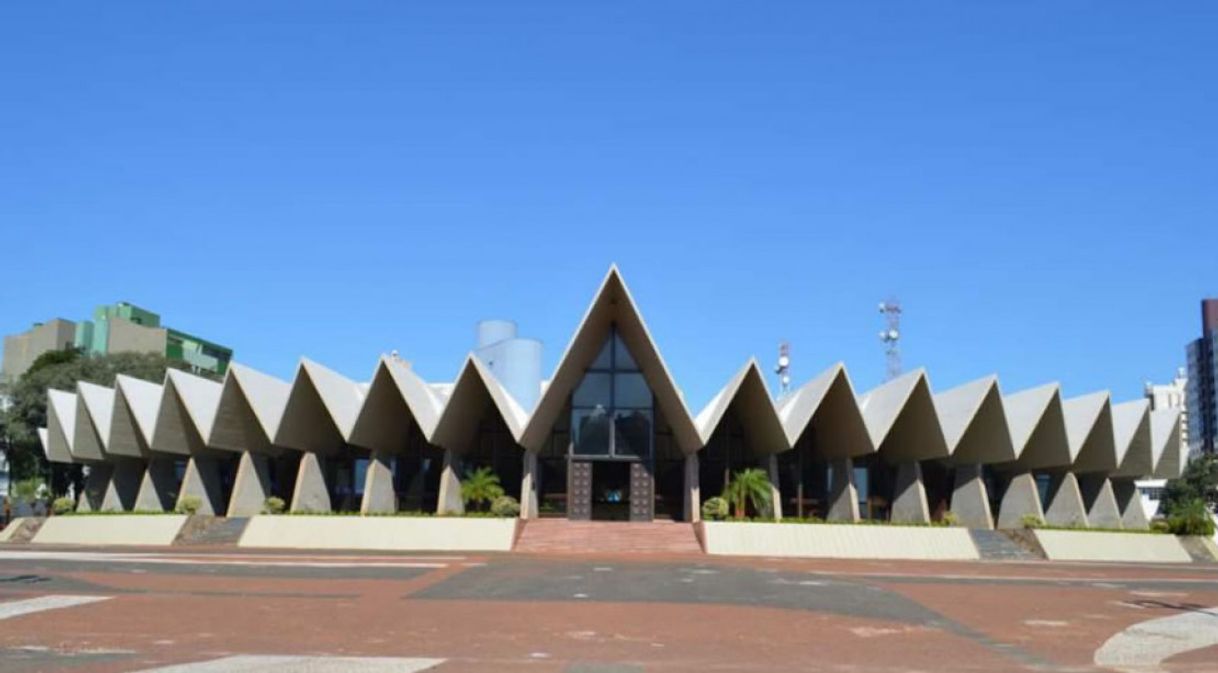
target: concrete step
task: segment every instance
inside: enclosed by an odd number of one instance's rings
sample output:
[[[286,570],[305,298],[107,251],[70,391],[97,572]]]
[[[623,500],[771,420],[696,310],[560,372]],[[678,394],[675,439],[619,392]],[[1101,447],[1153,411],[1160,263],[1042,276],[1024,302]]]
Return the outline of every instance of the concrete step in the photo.
[[[1198,563],[1218,563],[1218,546],[1212,541],[1200,537],[1182,536],[1178,538],[1181,545],[1194,561]]]
[[[983,560],[1012,561],[1043,560],[1043,556],[1035,553],[1024,545],[1019,543],[1004,531],[977,529],[970,529],[969,532]]]
[[[660,554],[682,554],[702,552],[692,524],[667,521],[645,522],[573,521],[561,519],[535,519],[522,522],[523,529],[513,550],[526,553],[584,554],[601,553]]]
[[[203,516],[192,516],[183,527],[174,543],[176,545],[201,546],[236,546],[249,521],[249,517],[235,517],[231,518]]]

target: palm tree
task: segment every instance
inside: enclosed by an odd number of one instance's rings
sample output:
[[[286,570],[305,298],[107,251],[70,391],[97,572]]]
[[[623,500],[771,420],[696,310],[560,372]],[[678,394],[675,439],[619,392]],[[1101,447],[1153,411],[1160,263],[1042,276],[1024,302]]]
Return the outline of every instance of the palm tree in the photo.
[[[769,511],[771,504],[772,487],[765,471],[757,468],[749,468],[735,474],[725,487],[722,496],[732,504],[737,519],[743,519],[746,514],[746,508],[750,503],[755,512],[760,513]]]
[[[500,484],[499,478],[490,467],[482,467],[467,474],[466,479],[461,482],[461,493],[463,501],[468,505],[472,503],[487,506],[497,498],[504,495],[504,490]]]

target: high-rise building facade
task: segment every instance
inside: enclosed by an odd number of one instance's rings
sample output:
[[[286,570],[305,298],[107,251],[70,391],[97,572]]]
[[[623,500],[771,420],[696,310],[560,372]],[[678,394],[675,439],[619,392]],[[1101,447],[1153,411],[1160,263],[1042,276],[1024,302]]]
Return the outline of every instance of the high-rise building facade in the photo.
[[[36,324],[27,332],[5,336],[3,362],[0,375],[10,380],[20,377],[38,356],[46,352],[74,347],[87,354],[94,355],[128,352],[161,353],[171,360],[185,363],[194,371],[224,374],[233,355],[231,348],[161,325],[160,315],[125,302],[96,307],[91,320],[76,322],[60,319]]]
[[[1202,333],[1200,338],[1189,343],[1186,350],[1188,372],[1187,401],[1189,448],[1191,454],[1212,453],[1218,444],[1218,398],[1215,393],[1218,388],[1218,304],[1218,298],[1208,298],[1201,301]]]

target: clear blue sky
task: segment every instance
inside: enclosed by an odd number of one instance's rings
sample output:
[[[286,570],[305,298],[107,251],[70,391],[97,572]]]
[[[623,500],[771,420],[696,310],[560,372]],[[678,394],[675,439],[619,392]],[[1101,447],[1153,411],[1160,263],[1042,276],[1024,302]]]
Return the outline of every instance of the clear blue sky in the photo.
[[[478,318],[508,316],[545,343],[546,371],[552,368],[609,264],[618,261],[691,408],[698,409],[750,355],[770,366],[780,339],[791,340],[797,383],[843,359],[862,390],[884,375],[876,303],[894,292],[905,303],[905,366],[926,366],[939,390],[995,371],[1008,391],[1058,379],[1070,395],[1108,387],[1121,399],[1137,397],[1144,378],[1169,379],[1198,327],[1198,299],[1218,292],[1218,2],[1100,2],[552,2],[189,2],[61,3],[42,0],[0,6],[0,235],[5,271],[0,290],[0,333],[52,317],[83,318],[95,305],[123,299],[160,312],[167,324],[230,344],[244,363],[286,377],[302,354],[363,381],[380,353],[397,348],[430,380],[450,380],[468,350]]]

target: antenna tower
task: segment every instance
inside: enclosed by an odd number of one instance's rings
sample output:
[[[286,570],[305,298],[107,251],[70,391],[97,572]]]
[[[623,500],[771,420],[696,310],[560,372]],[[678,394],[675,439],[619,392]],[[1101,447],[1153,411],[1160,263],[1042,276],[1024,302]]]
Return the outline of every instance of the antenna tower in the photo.
[[[900,303],[894,296],[879,304],[879,311],[885,316],[886,328],[879,333],[880,340],[885,344],[886,364],[886,382],[900,376],[902,372],[902,366],[899,345],[901,335],[900,328],[900,319],[902,311]]]
[[[779,390],[778,399],[782,399],[789,394],[791,381],[790,374],[790,346],[788,342],[784,341],[779,344],[779,354],[775,372],[778,376],[779,380]]]

